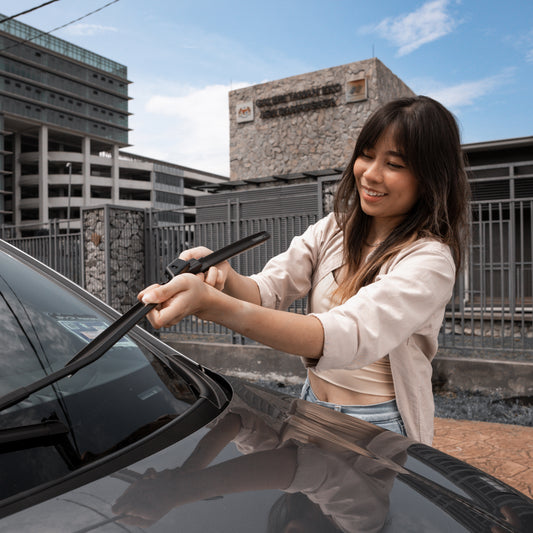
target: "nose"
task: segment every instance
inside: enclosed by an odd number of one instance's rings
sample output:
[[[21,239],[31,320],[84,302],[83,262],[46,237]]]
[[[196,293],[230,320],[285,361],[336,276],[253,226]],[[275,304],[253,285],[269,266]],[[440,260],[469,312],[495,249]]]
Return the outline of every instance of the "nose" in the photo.
[[[377,159],[373,159],[365,162],[363,169],[362,176],[367,182],[382,182],[382,174],[379,162]]]

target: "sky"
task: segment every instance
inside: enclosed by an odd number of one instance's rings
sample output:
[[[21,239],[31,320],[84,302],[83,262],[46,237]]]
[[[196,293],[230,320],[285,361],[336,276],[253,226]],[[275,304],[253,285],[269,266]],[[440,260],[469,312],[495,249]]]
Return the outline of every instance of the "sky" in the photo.
[[[461,128],[463,144],[533,135],[533,2],[529,0],[402,0],[270,0],[266,2],[230,0],[57,0],[31,12],[17,16],[18,20],[127,66],[130,85],[130,152],[218,174],[229,176],[229,125],[228,92],[234,89],[376,57],[416,93],[431,96],[447,106],[455,115]],[[44,4],[48,0],[0,0],[0,12],[8,17]]]

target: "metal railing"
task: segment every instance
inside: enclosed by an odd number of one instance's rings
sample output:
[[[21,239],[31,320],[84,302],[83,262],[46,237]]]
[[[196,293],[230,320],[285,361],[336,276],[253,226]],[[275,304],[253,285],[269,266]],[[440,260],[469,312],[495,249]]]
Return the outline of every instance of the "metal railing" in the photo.
[[[20,227],[4,225],[0,226],[0,237],[63,275],[78,284],[82,285],[82,269],[81,236],[80,232],[64,234],[59,233],[60,221],[53,220],[45,224],[41,224],[37,231],[32,225],[34,235],[28,236],[21,236]]]
[[[460,351],[469,350],[471,354],[483,354],[487,351],[497,351],[510,354],[523,353],[533,353],[533,236],[532,225],[533,199],[524,200],[473,202],[471,206],[471,241],[465,271],[459,278],[454,289],[454,294],[448,306],[440,338],[440,348]]]

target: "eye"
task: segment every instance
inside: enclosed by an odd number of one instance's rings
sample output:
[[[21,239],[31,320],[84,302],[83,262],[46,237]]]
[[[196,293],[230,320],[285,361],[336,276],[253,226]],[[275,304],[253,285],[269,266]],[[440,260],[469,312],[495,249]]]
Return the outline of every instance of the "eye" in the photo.
[[[388,165],[392,168],[396,170],[400,170],[406,168],[406,166],[402,164],[393,162],[388,162]]]

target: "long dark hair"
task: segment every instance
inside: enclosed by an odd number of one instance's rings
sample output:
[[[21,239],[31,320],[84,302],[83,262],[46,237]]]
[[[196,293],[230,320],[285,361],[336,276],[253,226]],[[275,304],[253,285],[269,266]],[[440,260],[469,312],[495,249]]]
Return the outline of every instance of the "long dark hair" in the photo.
[[[391,101],[374,112],[364,125],[356,143],[352,157],[342,177],[335,197],[334,210],[337,222],[344,233],[345,262],[348,268],[348,274],[336,294],[343,302],[365,285],[372,282],[385,262],[394,256],[409,243],[424,237],[434,238],[450,246],[457,269],[461,268],[468,235],[468,226],[470,190],[461,149],[459,128],[453,115],[440,103],[428,97],[416,96]],[[379,246],[366,263],[362,264],[362,249],[371,225],[371,218],[362,211],[353,170],[355,160],[366,150],[373,148],[380,137],[389,127],[394,136],[397,147],[405,156],[406,163],[418,182],[419,197],[410,212]]]

